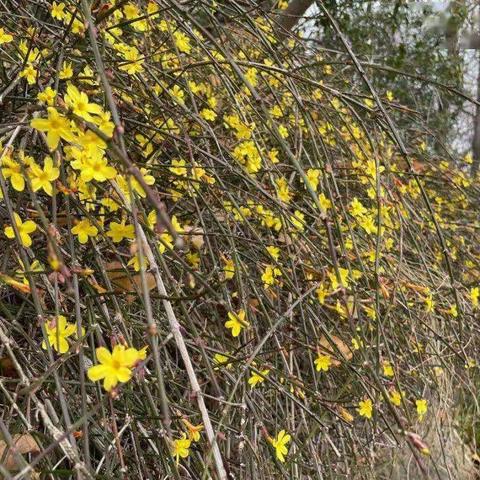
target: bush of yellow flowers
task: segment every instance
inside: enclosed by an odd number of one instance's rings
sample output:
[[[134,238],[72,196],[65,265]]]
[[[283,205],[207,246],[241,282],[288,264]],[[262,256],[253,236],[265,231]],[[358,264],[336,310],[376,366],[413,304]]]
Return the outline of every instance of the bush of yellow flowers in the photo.
[[[65,0],[0,3],[0,226],[0,386],[2,451],[13,449],[16,437],[29,434],[38,442],[40,455],[17,454],[12,465],[0,467],[4,478],[53,478],[57,471],[65,478],[331,478],[407,478],[400,468],[384,474],[384,465],[405,455],[419,478],[468,478],[432,431],[446,431],[466,453],[476,433],[461,427],[464,417],[478,423],[478,407],[472,407],[478,381],[479,236],[478,180],[467,175],[470,158],[441,158],[429,150],[432,132],[422,129],[418,118],[395,100],[395,92],[376,91],[347,43],[343,46],[361,75],[346,72],[325,52],[292,33],[279,35],[276,21],[289,2],[272,2],[272,9],[258,6],[262,2],[232,2],[238,14],[218,21],[223,2]],[[395,126],[398,118],[415,125],[416,133],[407,137]]]

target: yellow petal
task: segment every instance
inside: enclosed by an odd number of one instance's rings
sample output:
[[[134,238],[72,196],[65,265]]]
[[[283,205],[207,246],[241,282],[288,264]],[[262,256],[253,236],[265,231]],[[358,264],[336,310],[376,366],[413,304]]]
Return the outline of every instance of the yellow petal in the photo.
[[[112,360],[112,356],[110,352],[104,347],[100,347],[96,349],[96,354],[98,361],[102,364],[110,365],[108,364],[110,364]]]
[[[108,392],[117,385],[118,381],[116,375],[109,375],[105,377],[103,385],[104,389]]]
[[[38,119],[33,119],[30,124],[31,126],[32,127],[40,131],[48,131],[50,128],[50,124],[49,120],[42,118],[36,118]]]
[[[109,371],[109,367],[108,367],[104,365],[95,365],[97,366],[90,367],[88,370],[87,374],[88,378],[92,381],[97,381],[102,379],[105,378]]]
[[[123,367],[117,371],[117,377],[120,382],[124,383],[129,381],[132,375],[132,371],[129,368]]]
[[[6,228],[5,226],[4,232],[7,237],[7,238],[11,239],[15,238],[15,236],[13,228],[11,226],[7,226]]]

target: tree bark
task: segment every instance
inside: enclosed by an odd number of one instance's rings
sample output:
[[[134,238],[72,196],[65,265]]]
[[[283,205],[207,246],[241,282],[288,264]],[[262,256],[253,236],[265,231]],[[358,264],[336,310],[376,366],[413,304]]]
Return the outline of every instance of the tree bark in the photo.
[[[286,36],[288,32],[292,30],[308,9],[314,2],[314,0],[291,0],[287,8],[280,13],[276,15],[277,29],[277,37],[281,39]]]
[[[477,104],[475,108],[474,127],[474,134],[472,142],[472,152],[473,160],[471,168],[471,173],[472,177],[475,177],[478,171],[480,164],[480,106]],[[479,53],[478,58],[479,66],[478,64],[477,83],[477,101],[480,101],[480,55]]]
[[[473,49],[477,50],[480,49],[480,36],[478,33],[474,33],[470,32],[471,33],[466,33],[461,39],[459,43],[459,48],[462,49]]]

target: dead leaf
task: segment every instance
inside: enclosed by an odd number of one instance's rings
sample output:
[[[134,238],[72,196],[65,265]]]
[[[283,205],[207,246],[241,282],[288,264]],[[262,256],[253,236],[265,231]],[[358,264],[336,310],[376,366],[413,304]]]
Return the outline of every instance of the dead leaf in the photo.
[[[337,409],[340,415],[343,419],[344,420],[349,423],[352,423],[354,419],[353,415],[346,409],[343,407],[339,405],[337,405]]]
[[[204,244],[204,231],[202,228],[189,226],[185,226],[182,233],[190,244],[197,250],[201,250]]]
[[[127,272],[120,262],[114,261],[106,264],[107,275],[112,283],[115,292],[122,293],[130,293],[138,291],[141,291],[141,274],[131,270]],[[147,287],[150,292],[156,285],[155,276],[150,272],[145,272]],[[135,295],[129,295],[126,300],[129,302],[134,301]]]
[[[319,349],[321,353],[325,353],[331,356],[331,362],[332,366],[339,366],[343,361],[348,361],[352,358],[353,354],[349,346],[343,342],[340,338],[332,334],[328,340],[323,334],[320,340],[320,344]]]
[[[411,442],[421,453],[428,456],[430,453],[428,446],[419,435],[413,432],[406,432],[407,437]]]
[[[419,293],[426,294],[428,293],[428,288],[424,286],[411,283],[411,282],[406,281],[402,283],[405,287],[413,290]]]
[[[260,303],[258,299],[259,298],[254,298],[250,297],[247,301],[249,306],[251,310],[257,313],[258,312],[259,312],[258,308]]]
[[[425,163],[418,160],[414,159],[412,163],[412,169],[416,174],[425,172],[426,168],[426,167]]]
[[[5,274],[0,273],[0,282],[2,282],[10,286],[16,290],[21,292],[22,293],[27,294],[31,293],[30,287],[29,285],[19,281]]]
[[[29,434],[18,434],[13,436],[13,443],[17,452],[21,454],[30,454],[39,453],[40,449],[34,437]],[[0,457],[2,460],[2,466],[8,470],[13,471],[22,467],[18,464],[12,451],[6,442],[0,439]]]
[[[18,378],[18,373],[10,357],[1,357],[0,360],[0,374],[5,377],[14,378]]]

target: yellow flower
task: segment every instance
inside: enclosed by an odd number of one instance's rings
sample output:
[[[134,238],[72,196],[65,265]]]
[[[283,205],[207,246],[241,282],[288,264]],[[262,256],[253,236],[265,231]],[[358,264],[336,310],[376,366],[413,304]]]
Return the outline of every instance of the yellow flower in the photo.
[[[276,278],[282,275],[281,271],[279,268],[268,265],[265,269],[263,274],[262,274],[261,278],[264,283],[264,288],[268,288],[268,287],[273,285],[277,282]]]
[[[348,288],[349,286],[349,270],[341,267],[338,270],[341,282],[338,281],[337,276],[335,271],[329,272],[327,274],[330,280],[332,290],[336,290],[340,286],[340,282],[343,287]]]
[[[186,254],[186,259],[187,261],[194,269],[198,269],[200,265],[200,257],[198,253],[194,252],[190,252]]]
[[[395,389],[390,392],[389,398],[392,404],[396,406],[400,406],[403,396],[403,394]]]
[[[59,20],[63,20],[65,18],[65,14],[64,10],[66,5],[62,2],[58,4],[54,1],[51,7],[51,13],[52,17]]]
[[[173,85],[175,86],[171,89],[169,91],[170,94],[176,102],[183,105],[184,103],[184,97],[185,93],[184,92],[178,85]]]
[[[280,177],[282,178],[279,178],[275,181],[276,185],[277,195],[279,199],[280,200],[286,203],[290,202],[293,196],[293,195],[290,191],[290,189],[286,178],[284,177]]]
[[[246,171],[250,174],[254,174],[258,172],[261,168],[262,164],[262,158],[260,152],[255,144],[252,140],[248,140],[243,142],[236,146],[232,154],[235,159],[241,164],[245,167]]]
[[[214,363],[215,365],[214,369],[218,371],[219,367],[223,366],[229,370],[232,366],[229,360],[229,357],[220,353],[216,353],[213,358]]]
[[[119,66],[119,69],[125,71],[130,75],[134,75],[136,73],[143,72],[143,64],[144,60],[141,54],[137,48],[132,46],[126,46],[122,54],[123,57],[126,61],[126,63]]]
[[[98,234],[98,230],[95,226],[91,224],[89,219],[83,219],[74,226],[71,231],[73,234],[78,236],[78,239],[81,244],[87,243],[89,237],[94,237]]]
[[[394,370],[390,362],[386,361],[384,362],[383,363],[383,375],[387,377],[393,377],[394,375]]]
[[[74,168],[80,169],[82,181],[88,182],[92,180],[92,179],[98,182],[103,182],[111,179],[115,177],[117,173],[116,169],[108,165],[107,159],[103,155],[102,151],[98,151],[92,155],[80,161],[71,162]]]
[[[54,102],[57,92],[53,89],[50,87],[46,87],[43,91],[38,93],[37,95],[37,99],[41,102],[46,104],[49,106],[53,106]]]
[[[360,401],[358,405],[357,411],[359,415],[371,420],[372,416],[373,408],[373,404],[371,399],[367,398],[367,399]]]
[[[331,201],[327,198],[323,192],[319,194],[318,199],[322,213],[326,213],[328,209],[330,209],[332,205]]]
[[[53,349],[62,354],[67,352],[69,348],[69,345],[66,339],[76,333],[76,325],[74,324],[68,323],[65,317],[60,315],[54,320],[45,324],[49,344]],[[47,342],[44,340],[41,345],[43,349],[47,350]]]
[[[208,121],[213,121],[216,119],[217,115],[212,109],[205,108],[201,110],[200,115],[202,118]]]
[[[373,218],[371,215],[361,217],[358,222],[360,226],[364,229],[367,234],[376,234],[377,232],[377,228]]]
[[[13,40],[13,36],[10,34],[6,33],[4,29],[0,27],[0,45],[7,43],[9,43]]]
[[[266,249],[270,256],[276,261],[278,261],[280,253],[280,249],[278,247],[272,246],[267,246]]]
[[[367,107],[371,108],[375,107],[373,106],[375,105],[373,100],[366,98],[368,99],[364,99],[364,103]]]
[[[479,287],[472,287],[470,291],[470,298],[472,303],[472,307],[475,308],[479,307],[480,289]]]
[[[135,364],[138,360],[138,351],[133,348],[127,348],[122,345],[116,345],[111,353],[104,347],[100,347],[96,349],[96,356],[100,364],[90,367],[87,372],[88,378],[92,381],[98,381],[103,379],[103,387],[108,392],[112,390],[119,382],[124,383],[129,381],[132,375],[132,370]]]
[[[134,270],[138,273],[141,269],[141,265],[146,270],[149,264],[149,262],[145,255],[142,258],[142,262],[140,261],[140,257],[138,253],[137,253],[128,261],[127,265],[129,266],[133,266]]]
[[[256,384],[263,383],[265,380],[265,376],[268,375],[268,374],[270,370],[269,369],[265,369],[258,373],[252,370],[250,378],[248,379],[248,383],[251,387],[252,389],[258,385]]]
[[[228,319],[224,324],[226,328],[231,329],[231,333],[233,337],[238,337],[243,327],[244,328],[248,328],[250,324],[245,320],[246,312],[242,309],[236,313],[232,312],[228,312]]]
[[[59,73],[59,79],[64,80],[69,79],[73,77],[73,70],[71,62],[64,62],[61,70]]]
[[[431,293],[430,292],[424,300],[426,307],[426,312],[433,312],[435,304],[433,297]]]
[[[291,437],[285,430],[281,430],[276,437],[276,438],[271,441],[272,445],[275,449],[277,459],[281,462],[285,462],[285,457],[288,453],[288,449],[287,444],[291,441]]]
[[[155,177],[149,173],[151,172],[145,168],[141,168],[140,171],[142,177],[145,183],[145,184],[150,186],[154,184],[155,182]],[[146,198],[146,194],[143,188],[138,181],[134,178],[132,178],[131,182],[133,190],[137,192],[141,198]]]
[[[6,179],[10,179],[13,188],[17,191],[23,191],[25,187],[25,180],[22,171],[21,165],[15,161],[8,155],[3,157],[2,164],[2,172],[5,178]]]
[[[319,180],[321,172],[319,169],[308,169],[306,173],[306,175],[308,182],[311,186],[314,191],[316,191],[318,187],[319,183]],[[302,181],[303,183],[303,179],[302,177]]]
[[[203,429],[204,428],[202,424],[196,425],[196,426],[192,424],[186,419],[182,419],[182,421],[187,428],[188,430],[188,437],[190,441],[197,442],[200,440],[200,433]]]
[[[27,248],[31,246],[32,242],[30,235],[32,233],[36,230],[37,226],[33,221],[29,220],[22,222],[21,217],[16,213],[14,213],[14,217],[15,223],[19,232],[21,242],[23,246]],[[14,239],[16,235],[12,226],[5,226],[4,231],[5,235],[10,239]]]
[[[289,134],[288,129],[283,125],[281,123],[278,127],[278,131],[281,137],[284,139],[288,138]]]
[[[44,165],[43,169],[34,162],[31,166],[30,173],[33,191],[37,191],[43,189],[47,194],[51,196],[53,192],[52,182],[58,178],[60,173],[58,168],[53,166],[53,161],[51,157],[47,156],[44,160]]]
[[[247,70],[245,74],[245,77],[252,86],[254,87],[258,84],[257,73],[257,69],[253,67]]]
[[[184,33],[179,30],[176,30],[173,34],[174,41],[176,46],[180,52],[186,53],[190,53],[191,49],[190,40]]]
[[[123,9],[125,16],[126,20],[131,20],[139,17],[140,16],[140,12],[137,6],[132,4],[127,3],[127,4]]]
[[[367,210],[359,200],[355,197],[354,198],[351,203],[350,207],[349,212],[353,217],[357,218],[362,216],[366,214]]]
[[[111,237],[114,243],[118,243],[125,239],[134,239],[135,237],[134,225],[125,225],[124,221],[121,224],[116,222],[111,222],[109,226],[110,230],[107,232],[107,236]]]
[[[28,84],[33,85],[36,81],[37,70],[35,69],[33,65],[29,63],[20,73],[20,77],[28,79],[27,80]]]
[[[296,230],[301,232],[304,230],[305,222],[304,217],[305,217],[303,213],[298,210],[294,211],[294,215],[290,216],[290,220]]]
[[[114,129],[115,129],[115,124],[110,120],[111,116],[111,112],[102,112],[96,119],[97,124],[99,129],[108,137],[112,137]]]
[[[223,270],[225,279],[228,280],[233,278],[235,274],[235,265],[233,260],[231,259],[225,259],[224,262],[224,266]]]
[[[315,292],[319,301],[321,305],[324,305],[326,296],[328,295],[328,291],[325,287],[323,283],[315,290]]]
[[[278,155],[279,153],[277,149],[273,149],[268,152],[268,157],[270,161],[274,164],[279,163]]]
[[[186,161],[182,159],[173,159],[171,163],[172,165],[169,169],[171,172],[178,176],[186,176],[187,174]]]
[[[113,212],[117,211],[120,207],[119,202],[113,198],[105,197],[99,202],[111,212]],[[152,228],[154,227],[149,227]]]
[[[455,318],[458,317],[458,310],[456,305],[454,304],[452,304],[449,309],[448,312],[449,314]]]
[[[191,444],[191,440],[186,438],[186,434],[182,434],[182,437],[173,441],[172,450],[172,454],[176,459],[178,465],[179,459],[188,457],[189,453],[189,449]]]
[[[76,142],[83,147],[82,153],[86,156],[96,156],[94,155],[102,156],[108,145],[94,132],[90,130],[86,130],[85,132],[79,132],[78,137]],[[81,154],[77,154],[72,156],[76,157],[74,158],[79,158]]]
[[[91,122],[95,121],[94,120],[91,115],[100,115],[102,112],[102,108],[98,105],[90,103],[88,97],[84,92],[80,92],[74,85],[70,84],[67,87],[67,93],[64,97],[65,104],[72,110],[74,114],[79,116],[85,120]]]
[[[140,350],[136,350],[137,358],[137,362],[142,361],[146,359],[147,355],[148,346],[145,346],[140,349]]]
[[[331,359],[330,355],[318,354],[318,355],[314,362],[317,371],[328,371],[331,364]]]
[[[421,421],[422,421],[424,416],[427,412],[428,407],[427,404],[427,400],[423,399],[419,399],[415,401],[417,414],[420,422]]]
[[[174,248],[173,242],[173,238],[169,233],[165,232],[161,234],[159,238],[158,249],[161,255],[165,252],[167,248],[171,250],[172,249]]]
[[[477,363],[475,359],[471,358],[467,358],[467,360],[465,364],[465,368],[467,369],[474,368],[477,366]]]
[[[31,127],[43,132],[47,132],[47,144],[50,150],[55,150],[61,138],[68,142],[72,142],[75,138],[71,129],[69,120],[65,117],[59,114],[57,110],[53,107],[48,107],[48,118],[36,118],[31,121]]]

